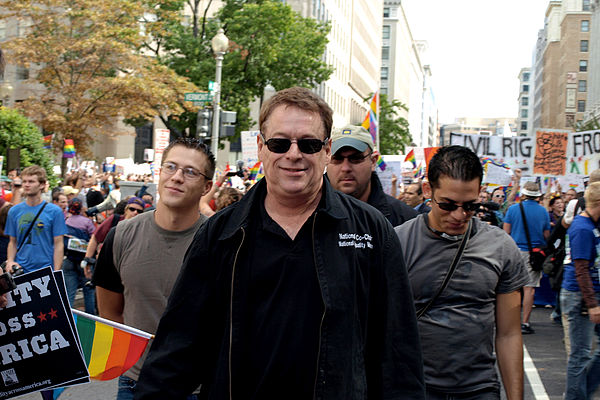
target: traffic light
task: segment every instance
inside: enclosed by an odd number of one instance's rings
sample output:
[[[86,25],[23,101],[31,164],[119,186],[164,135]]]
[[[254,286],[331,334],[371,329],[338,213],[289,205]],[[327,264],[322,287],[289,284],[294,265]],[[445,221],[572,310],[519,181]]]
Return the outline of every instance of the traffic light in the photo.
[[[235,135],[235,126],[237,113],[233,111],[228,111],[222,110],[220,117],[220,125],[219,137],[229,137]]]
[[[211,110],[205,108],[198,111],[197,118],[197,129],[196,129],[198,137],[211,137],[211,123],[210,125],[211,118],[211,114],[212,114]]]

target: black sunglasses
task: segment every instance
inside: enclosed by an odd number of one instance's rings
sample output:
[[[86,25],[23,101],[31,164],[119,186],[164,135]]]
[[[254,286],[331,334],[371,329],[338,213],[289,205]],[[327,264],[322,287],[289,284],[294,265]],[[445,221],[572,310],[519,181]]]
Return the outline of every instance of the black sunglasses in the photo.
[[[139,209],[132,207],[128,207],[129,212],[130,211],[134,211],[138,213],[142,213],[144,211],[143,209]]]
[[[365,159],[372,155],[373,152],[369,152],[369,153],[364,155],[361,153],[355,153],[349,156],[333,155],[331,159],[331,163],[335,164],[339,164],[343,163],[346,158],[351,164],[358,164],[362,163]]]
[[[481,207],[481,203],[471,202],[463,203],[461,206],[453,202],[438,202],[432,195],[432,200],[438,205],[440,209],[451,212],[456,210],[460,207],[467,213],[477,211]]]
[[[319,152],[327,143],[329,139],[322,141],[318,139],[294,139],[299,149],[302,153],[309,154],[313,154]],[[260,133],[261,138],[267,147],[271,152],[280,154],[285,153],[289,150],[293,142],[292,140],[285,138],[272,138],[267,141],[262,133]]]

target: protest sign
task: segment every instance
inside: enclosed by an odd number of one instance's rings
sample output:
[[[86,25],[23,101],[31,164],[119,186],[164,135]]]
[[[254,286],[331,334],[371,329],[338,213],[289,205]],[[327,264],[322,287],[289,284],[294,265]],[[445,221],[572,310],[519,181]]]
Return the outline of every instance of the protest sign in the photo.
[[[455,133],[451,132],[449,144],[454,145],[459,145],[467,147],[474,151],[480,157],[487,157],[493,160],[497,164],[504,164],[513,169],[519,168],[525,173],[531,173],[533,169],[534,150],[535,144],[534,138],[528,137],[507,137],[465,134]]]
[[[574,189],[577,192],[585,192],[585,186],[584,181],[585,175],[581,174],[568,174],[564,176],[558,177],[558,181],[561,187],[561,189],[564,193],[570,189]]]
[[[510,169],[500,166],[498,166],[490,162],[486,164],[485,169],[485,173],[483,183],[491,184],[501,186],[508,186],[511,182],[512,178],[511,174]]]
[[[559,131],[536,131],[536,148],[534,160],[534,168],[533,173],[537,174],[560,175],[565,175],[565,169],[566,153],[568,141],[568,133]]]
[[[390,194],[392,185],[391,183],[392,175],[396,175],[398,185],[401,181],[402,173],[402,167],[404,156],[392,155],[383,155],[382,157],[386,164],[386,168],[383,172],[379,167],[375,170],[381,182],[383,189],[385,193]]]
[[[66,298],[66,293],[61,294],[51,268],[47,267],[15,278],[16,288],[7,295],[8,303],[0,312],[0,400],[28,393],[76,382],[79,383],[88,378],[88,372],[80,350],[77,335],[69,316],[70,312]]]
[[[576,132],[569,134],[569,140],[567,152],[566,169],[566,173],[571,173],[585,175],[589,175],[594,170],[600,168],[600,131],[586,131],[584,132]]]
[[[242,131],[241,134],[242,160],[246,166],[251,166],[255,165],[258,160],[258,148],[257,137],[260,133],[260,131]]]

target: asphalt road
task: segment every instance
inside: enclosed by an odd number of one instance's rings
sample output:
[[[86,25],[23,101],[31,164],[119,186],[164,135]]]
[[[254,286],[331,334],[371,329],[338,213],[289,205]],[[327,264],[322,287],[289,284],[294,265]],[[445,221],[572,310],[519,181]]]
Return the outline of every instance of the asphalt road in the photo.
[[[566,373],[566,356],[563,341],[562,327],[549,319],[552,309],[536,307],[532,312],[531,323],[537,333],[530,335],[524,335],[524,343],[526,352],[525,363],[526,374],[525,379],[525,400],[562,400],[565,385]],[[60,397],[60,400],[72,399],[97,400],[114,399],[116,395],[117,379],[106,382],[91,381],[93,383],[67,388]],[[19,399],[26,400],[41,399],[40,394],[35,393],[19,397]],[[594,400],[600,400],[600,391],[594,396]]]

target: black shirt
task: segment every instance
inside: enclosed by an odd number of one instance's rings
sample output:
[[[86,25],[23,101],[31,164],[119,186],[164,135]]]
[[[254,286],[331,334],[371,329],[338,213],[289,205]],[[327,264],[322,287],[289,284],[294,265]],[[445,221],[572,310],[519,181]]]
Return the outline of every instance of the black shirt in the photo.
[[[248,256],[248,263],[244,263],[239,272],[248,283],[247,304],[243,326],[244,335],[246,339],[242,359],[243,382],[235,383],[234,394],[246,399],[284,398],[289,399],[313,399],[319,349],[320,326],[324,308],[314,260],[312,241],[312,226],[315,214],[308,218],[293,241],[268,214],[262,200],[258,216],[250,229],[252,243]]]

